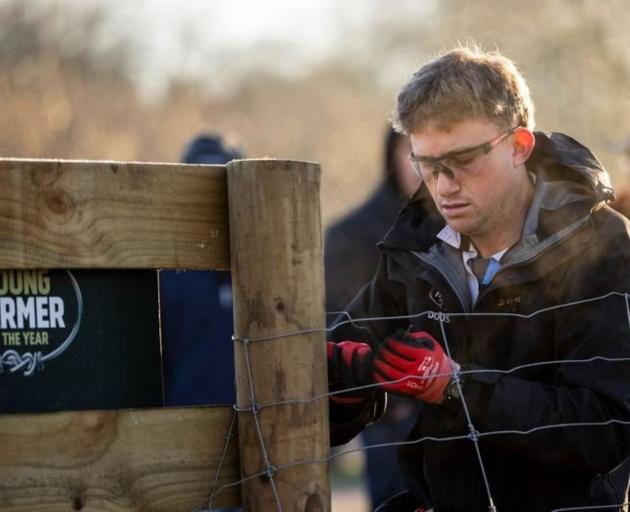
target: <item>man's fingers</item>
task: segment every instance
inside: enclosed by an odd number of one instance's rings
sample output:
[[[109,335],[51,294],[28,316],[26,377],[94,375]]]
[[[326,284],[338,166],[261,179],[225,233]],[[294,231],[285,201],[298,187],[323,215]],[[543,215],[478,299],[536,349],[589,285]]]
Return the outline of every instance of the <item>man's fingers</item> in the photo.
[[[379,352],[378,357],[379,358],[401,371],[407,372],[408,370],[413,368],[415,360],[411,360],[401,357],[395,353],[387,349],[387,347],[383,347]]]
[[[406,359],[409,361],[415,361],[419,356],[420,351],[427,352],[429,349],[419,346],[410,345],[410,344],[403,341],[396,340],[395,338],[388,338],[388,339],[385,345],[389,350],[397,355]]]
[[[377,358],[374,362],[374,370],[373,375],[375,381],[381,383],[389,381],[395,381],[405,377],[406,374],[398,370],[392,366],[381,360]]]

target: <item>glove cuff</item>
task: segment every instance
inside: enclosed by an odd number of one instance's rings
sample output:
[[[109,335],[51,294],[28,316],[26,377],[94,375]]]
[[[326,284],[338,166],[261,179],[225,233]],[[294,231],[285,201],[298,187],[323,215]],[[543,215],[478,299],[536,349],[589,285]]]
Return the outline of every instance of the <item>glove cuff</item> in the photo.
[[[455,374],[459,371],[460,367],[458,363],[448,358],[444,367],[440,369],[440,373],[435,379],[430,388],[425,391],[422,397],[422,400],[429,403],[438,404],[443,402],[447,397],[447,393],[449,385]]]

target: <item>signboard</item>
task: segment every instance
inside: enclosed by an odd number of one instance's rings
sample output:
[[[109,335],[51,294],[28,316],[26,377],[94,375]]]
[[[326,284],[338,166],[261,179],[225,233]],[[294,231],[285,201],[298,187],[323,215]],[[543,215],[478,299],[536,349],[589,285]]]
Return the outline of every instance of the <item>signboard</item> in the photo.
[[[0,270],[0,413],[15,412],[121,408],[161,406],[163,402],[162,375],[158,310],[157,271],[48,270]]]

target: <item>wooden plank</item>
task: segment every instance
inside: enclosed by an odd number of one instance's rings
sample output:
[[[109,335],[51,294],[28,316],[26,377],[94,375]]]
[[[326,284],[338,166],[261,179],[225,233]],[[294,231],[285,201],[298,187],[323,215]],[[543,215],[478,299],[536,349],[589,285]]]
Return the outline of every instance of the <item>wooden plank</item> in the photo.
[[[300,333],[305,330],[325,326],[321,221],[319,197],[320,169],[318,164],[276,160],[234,161],[227,165],[232,255],[232,276],[235,310],[235,332],[240,341],[235,342],[235,355],[238,404],[240,408],[253,407],[253,400],[262,407],[255,417],[249,410],[239,413],[239,434],[242,472],[245,477],[270,469],[272,478],[253,478],[242,484],[244,510],[269,511],[278,509],[277,498],[285,511],[327,511],[331,510],[327,457],[329,450],[327,399],[303,403],[295,401],[323,395],[327,392],[326,346],[323,329],[318,332]],[[254,339],[270,337],[275,339],[245,343],[244,338]],[[274,472],[267,464],[275,468],[303,463]],[[286,401],[281,405],[264,406]]]
[[[229,267],[229,242],[225,166],[76,161],[2,159],[0,163],[0,268],[208,268],[223,269]]]
[[[223,449],[233,410],[228,407],[209,407],[110,411],[92,411],[0,416],[0,509],[4,512],[64,512],[78,510],[89,512],[130,512],[134,511],[176,512],[206,509],[218,461]],[[219,481],[220,485],[237,481],[239,476],[237,440],[231,439]],[[240,503],[238,485],[224,489],[213,502],[213,507],[236,506]]]

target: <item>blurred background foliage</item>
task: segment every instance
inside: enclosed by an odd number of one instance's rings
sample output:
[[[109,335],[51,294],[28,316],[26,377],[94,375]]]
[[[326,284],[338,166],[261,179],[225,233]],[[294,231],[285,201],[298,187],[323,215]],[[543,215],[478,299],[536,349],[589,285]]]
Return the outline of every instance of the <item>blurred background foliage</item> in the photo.
[[[630,136],[630,10],[626,0],[475,0],[410,1],[406,0],[373,0],[369,24],[347,29],[333,51],[296,73],[287,72],[290,60],[281,67],[286,43],[259,44],[248,51],[232,53],[217,65],[199,65],[196,72],[171,73],[158,94],[148,94],[140,78],[138,39],[114,28],[109,13],[118,2],[1,0],[0,7],[0,152],[1,156],[152,161],[177,161],[185,144],[200,131],[220,131],[252,157],[266,156],[319,161],[323,168],[322,204],[325,223],[337,218],[367,195],[381,175],[381,150],[384,128],[398,87],[422,62],[459,42],[476,41],[487,50],[497,48],[516,61],[529,81],[537,107],[537,128],[567,132],[593,149],[607,166],[616,185],[628,179],[626,150]],[[213,43],[190,36],[185,42],[192,52],[199,45]]]

